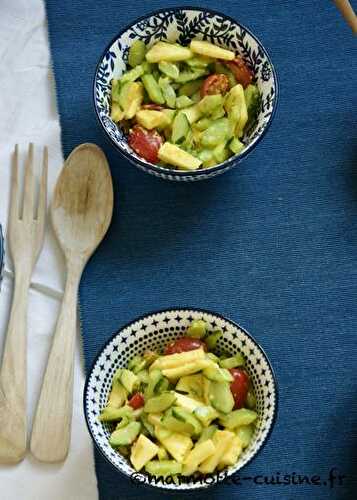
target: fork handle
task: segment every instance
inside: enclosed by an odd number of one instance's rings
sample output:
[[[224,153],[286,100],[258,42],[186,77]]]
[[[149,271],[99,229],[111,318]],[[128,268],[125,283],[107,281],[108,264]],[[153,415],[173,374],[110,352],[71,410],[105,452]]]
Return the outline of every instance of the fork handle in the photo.
[[[51,463],[64,461],[67,456],[70,444],[73,398],[73,381],[74,359],[77,317],[77,295],[80,278],[78,270],[73,269],[69,271],[62,304],[50,353],[34,421],[31,439],[31,452],[39,461]]]
[[[26,354],[27,342],[27,336],[26,332],[28,292],[30,281],[30,273],[25,270],[15,271],[15,277],[13,297],[0,375],[0,463],[16,463],[22,460],[26,452],[27,427],[26,406],[27,378],[27,358]]]

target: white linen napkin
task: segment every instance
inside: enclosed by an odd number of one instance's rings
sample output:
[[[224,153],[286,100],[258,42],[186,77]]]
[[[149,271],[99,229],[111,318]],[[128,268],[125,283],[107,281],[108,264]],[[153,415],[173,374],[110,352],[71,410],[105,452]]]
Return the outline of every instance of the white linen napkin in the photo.
[[[6,236],[7,214],[11,168],[10,157],[16,142],[20,147],[21,168],[30,141],[35,143],[35,169],[40,173],[42,148],[46,144],[49,148],[49,199],[63,162],[60,140],[60,126],[55,102],[54,83],[51,73],[45,11],[42,0],[13,0],[1,2],[0,9],[0,203],[0,221]],[[62,464],[56,465],[40,464],[28,453],[23,462],[15,466],[0,466],[1,500],[64,500],[94,500],[98,498],[91,441],[87,431],[82,409],[82,396],[84,375],[79,336],[78,337],[76,355],[74,393],[74,411],[71,448],[67,460]],[[28,330],[28,417],[30,427],[38,398],[43,375],[59,310],[65,276],[62,256],[48,223],[44,246],[34,272],[29,297]],[[12,294],[12,264],[7,251],[5,263],[5,274],[0,293],[0,354],[5,336]]]

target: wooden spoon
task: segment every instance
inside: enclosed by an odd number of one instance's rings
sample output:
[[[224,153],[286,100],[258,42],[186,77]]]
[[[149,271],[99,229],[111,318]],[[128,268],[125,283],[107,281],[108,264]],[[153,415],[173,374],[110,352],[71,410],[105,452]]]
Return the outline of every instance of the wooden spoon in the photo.
[[[67,270],[67,280],[61,309],[38,404],[31,437],[31,452],[39,460],[45,462],[62,462],[67,456],[70,443],[73,396],[73,376],[77,313],[77,294],[81,276],[86,263],[103,238],[110,224],[113,208],[113,189],[111,176],[107,160],[102,150],[94,144],[82,144],[73,151],[68,158],[57,182],[51,208],[52,222],[55,233],[65,255]]]

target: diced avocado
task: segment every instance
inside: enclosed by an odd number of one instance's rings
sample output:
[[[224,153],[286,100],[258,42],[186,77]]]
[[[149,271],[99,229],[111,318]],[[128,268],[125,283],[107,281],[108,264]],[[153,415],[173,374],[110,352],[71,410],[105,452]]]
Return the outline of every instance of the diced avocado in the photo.
[[[140,432],[141,428],[141,422],[131,421],[127,426],[113,432],[110,437],[109,440],[110,445],[114,447],[125,445],[128,445],[133,443]]]
[[[243,449],[244,448],[248,446],[251,440],[254,433],[254,427],[251,425],[246,425],[239,427],[235,428],[235,432],[242,444]]]
[[[170,121],[166,115],[162,111],[145,109],[141,109],[135,115],[137,122],[145,128],[150,130],[155,128],[164,127],[170,124]]]
[[[204,320],[200,319],[196,320],[193,320],[189,327],[188,328],[186,334],[190,337],[197,338],[201,338],[205,336],[207,329],[207,324]]]
[[[151,413],[147,415],[147,419],[150,424],[154,426],[161,425],[161,420],[163,416],[163,414],[161,413]]]
[[[128,394],[126,390],[120,382],[115,376],[113,380],[111,392],[110,391],[108,402],[107,404],[113,407],[118,408],[122,406],[125,402],[127,398]]]
[[[225,101],[225,108],[228,113],[234,106],[238,106],[240,114],[238,122],[236,126],[236,136],[241,137],[244,128],[246,124],[248,119],[248,115],[243,86],[240,84],[238,84],[232,88],[226,96]]]
[[[233,411],[228,415],[219,420],[223,426],[229,429],[233,429],[244,425],[248,425],[255,421],[258,416],[256,412],[245,408],[241,408]]]
[[[200,421],[205,427],[209,426],[212,421],[218,417],[218,414],[215,409],[210,406],[202,406],[197,408],[196,408],[193,413],[195,417],[197,417]]]
[[[161,461],[169,459],[169,456],[166,450],[163,446],[159,446],[158,453],[157,451],[158,459]]]
[[[186,116],[184,113],[178,113],[175,117],[173,121],[172,128],[172,141],[173,143],[177,143],[185,138],[190,129],[190,125]]]
[[[141,79],[148,94],[152,102],[163,105],[165,102],[162,92],[159,85],[152,74],[144,74]]]
[[[234,436],[231,441],[229,445],[219,461],[219,465],[223,467],[231,465],[234,465],[237,461],[242,451],[242,444],[239,438],[240,437]]]
[[[118,103],[114,102],[113,101],[111,108],[111,112],[110,116],[112,120],[116,122],[120,122],[124,117],[124,113]]]
[[[220,368],[217,364],[212,362],[212,363],[209,367],[204,369],[203,371],[203,375],[212,381],[223,382],[231,382],[233,381],[233,377],[230,372],[226,369],[224,368]]]
[[[159,447],[155,444],[148,438],[141,433],[139,437],[132,447],[131,452],[130,460],[134,467],[136,471],[140,470],[158,453]]]
[[[163,370],[163,374],[170,380],[176,380],[180,377],[193,374],[198,372],[206,368],[212,364],[211,360],[206,359],[202,359],[191,363],[186,364],[185,366],[181,366],[176,368],[166,369]]]
[[[174,459],[181,463],[186,455],[193,445],[192,441],[190,437],[186,435],[181,433],[173,432],[168,431],[162,427],[156,427],[155,430],[157,438],[160,442],[166,449]]]
[[[150,370],[153,365],[151,365],[149,371],[148,384],[145,390],[144,396],[146,400],[152,397],[155,393],[157,386],[162,378],[163,378],[162,372],[160,370],[156,369]]]
[[[217,145],[214,149],[213,151],[213,155],[215,159],[218,163],[222,163],[223,162],[231,156],[231,153],[224,142],[221,142],[223,143]]]
[[[198,106],[199,106],[199,103],[198,103],[191,106],[182,110],[183,114],[184,112],[186,116],[190,124],[191,124],[197,121],[201,118],[202,114],[202,113]]]
[[[240,366],[244,366],[245,362],[244,356],[240,353],[237,353],[237,354],[231,357],[223,359],[220,360],[219,363],[222,368],[230,369],[233,368]]]
[[[120,80],[119,80],[121,85],[128,82],[133,82],[143,75],[144,71],[144,68],[140,65],[139,65],[134,68],[124,73]]]
[[[151,437],[155,437],[154,430],[154,425],[148,421],[148,416],[144,411],[140,416],[140,420],[142,424],[144,429],[146,429],[146,430]]]
[[[183,61],[191,58],[193,54],[190,49],[165,42],[160,41],[151,47],[146,54],[146,60],[151,63],[159,63],[165,61],[172,62]]]
[[[215,453],[216,448],[212,440],[208,439],[201,443],[197,443],[193,449],[189,453],[185,459],[183,463],[183,467],[182,474],[186,476],[192,475],[193,473],[197,471],[199,465]]]
[[[138,388],[140,382],[139,379],[134,373],[127,369],[123,369],[120,376],[120,380],[125,389],[127,390],[129,394],[133,392],[134,390]]]
[[[229,382],[218,382],[210,381],[209,392],[209,396],[210,404],[217,410],[221,412],[226,414],[232,411],[234,407],[234,399],[230,389],[230,385]]]
[[[102,411],[99,417],[99,420],[103,422],[112,422],[117,421],[124,417],[129,417],[131,416],[133,411],[131,407],[127,406],[125,406],[121,408],[117,408],[110,406],[106,406]]]
[[[156,369],[163,370],[163,369],[176,368],[185,365],[185,364],[194,362],[201,359],[205,359],[205,354],[204,349],[200,348],[191,351],[161,356],[150,366],[150,371]]]
[[[195,374],[181,377],[178,382],[175,389],[178,391],[185,392],[194,397],[201,399],[203,396],[203,378],[202,374]]]
[[[144,61],[146,52],[146,46],[144,42],[138,39],[134,41],[129,50],[128,58],[129,66],[134,67],[140,64]]]
[[[159,62],[158,66],[160,71],[167,76],[172,79],[178,78],[179,74],[179,69],[177,65],[166,61],[161,61],[163,62]]]
[[[202,431],[202,426],[199,420],[189,411],[181,407],[177,406],[173,406],[172,409],[172,415],[177,419],[183,422],[184,423],[190,424],[193,428],[193,430],[192,435],[198,437],[199,435]]]
[[[223,105],[224,100],[222,95],[220,94],[215,94],[213,95],[206,95],[202,100],[201,99],[197,105],[202,114],[206,115],[210,115],[212,113],[218,108],[222,107]]]
[[[208,427],[203,428],[201,435],[197,443],[200,443],[209,439],[213,439],[212,438],[214,434],[218,429],[217,425],[211,425]]]
[[[218,464],[225,453],[229,447],[232,440],[235,436],[232,432],[226,431],[221,431],[219,430],[214,433],[212,440],[215,446],[215,452],[203,462],[199,467],[199,471],[204,474],[208,474],[213,473]]]
[[[235,56],[234,52],[217,46],[209,42],[200,40],[192,40],[190,46],[191,51],[198,54],[216,59],[229,60],[234,60]]]
[[[176,400],[176,396],[174,392],[167,391],[157,396],[152,397],[145,402],[144,409],[145,413],[158,413],[164,411],[172,405]]]
[[[223,336],[223,332],[220,330],[216,330],[208,335],[205,339],[205,342],[209,350],[214,350],[216,347],[217,341]]]
[[[182,464],[174,460],[152,460],[146,464],[145,468],[146,472],[154,476],[159,477],[165,477],[169,476],[171,477],[181,473],[182,469]]]
[[[173,414],[172,408],[170,408],[165,414],[161,421],[161,424],[170,431],[177,432],[190,435],[194,434],[195,430],[194,426],[190,423],[177,418]]]
[[[202,162],[198,159],[175,145],[168,142],[165,142],[160,148],[158,154],[159,159],[164,162],[170,164],[179,168],[183,170],[197,170]]]

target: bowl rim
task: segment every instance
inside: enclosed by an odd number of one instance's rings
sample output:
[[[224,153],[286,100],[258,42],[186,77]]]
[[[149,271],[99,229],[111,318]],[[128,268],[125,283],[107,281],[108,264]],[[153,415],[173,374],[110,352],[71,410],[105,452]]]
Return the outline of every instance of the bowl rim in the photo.
[[[248,331],[235,321],[224,315],[208,309],[196,307],[190,307],[182,306],[180,307],[173,307],[150,311],[139,316],[128,322],[122,326],[103,343],[101,347],[90,366],[87,372],[83,392],[83,409],[87,428],[91,438],[94,443],[96,448],[108,463],[118,472],[131,479],[131,475],[118,467],[107,457],[97,442],[92,432],[87,411],[86,404],[87,394],[89,382],[93,371],[101,355],[106,348],[121,332],[135,323],[153,315],[176,311],[191,311],[213,315],[230,323],[236,328],[244,332],[263,354],[270,370],[272,377],[275,394],[275,405],[271,423],[269,430],[264,440],[260,445],[255,452],[243,466],[239,470],[243,469],[262,451],[269,440],[276,423],[277,417],[279,410],[279,388],[277,379],[275,372],[268,356],[263,348]],[[139,482],[144,486],[153,488],[157,491],[159,490],[170,491],[172,494],[176,489],[166,488],[164,484],[158,487],[150,483]],[[211,486],[217,485],[224,480],[217,477],[217,481],[211,484],[207,484],[193,488],[189,488],[181,491],[188,491],[205,489]]]
[[[263,138],[270,127],[276,112],[280,93],[278,77],[269,53],[265,47],[257,37],[253,34],[251,30],[232,17],[214,9],[184,5],[182,6],[169,7],[151,11],[137,18],[132,22],[121,29],[117,35],[111,40],[102,53],[96,65],[92,86],[92,95],[96,118],[100,126],[104,131],[107,138],[122,155],[129,161],[135,164],[139,164],[142,169],[151,171],[157,174],[168,175],[172,175],[184,178],[193,176],[197,177],[210,175],[223,169],[229,168],[240,162],[251,153]],[[272,112],[262,132],[252,144],[248,145],[244,151],[238,155],[234,155],[216,166],[204,169],[200,169],[192,171],[184,171],[176,169],[170,169],[138,159],[120,147],[110,136],[101,120],[96,100],[96,85],[98,70],[106,54],[112,45],[131,27],[139,22],[144,20],[149,17],[168,11],[176,12],[182,10],[193,10],[203,12],[207,12],[214,15],[219,15],[238,25],[250,35],[264,51],[271,67],[275,88],[275,93]]]

